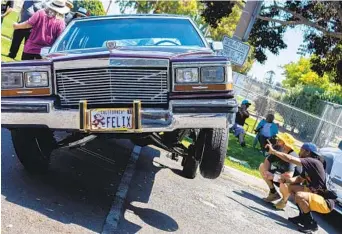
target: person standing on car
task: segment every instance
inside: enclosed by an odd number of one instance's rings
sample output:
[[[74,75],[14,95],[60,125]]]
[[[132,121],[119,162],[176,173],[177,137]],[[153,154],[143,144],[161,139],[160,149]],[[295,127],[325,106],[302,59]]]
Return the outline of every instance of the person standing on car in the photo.
[[[65,24],[68,25],[71,21],[73,19],[74,13],[73,11],[72,13],[73,7],[74,9],[73,0],[67,0],[66,2],[66,6],[71,10],[66,14],[65,15]]]
[[[238,138],[239,142],[242,147],[245,147],[245,140],[244,142],[245,131],[243,127],[247,118],[249,118],[249,113],[247,109],[248,109],[251,104],[248,100],[243,100],[240,107],[239,106],[238,111],[236,114],[235,124],[233,125],[232,129],[234,133],[234,135]]]
[[[287,192],[284,184],[279,182],[279,176],[281,175],[289,178],[293,177],[295,170],[296,165],[283,161],[274,155],[270,154],[265,160],[264,163],[260,164],[259,169],[261,175],[270,189],[268,196],[262,200],[268,202],[272,202],[277,200],[281,198],[278,192],[276,191],[275,186],[279,187],[281,193]],[[277,135],[277,140],[275,146],[280,151],[289,154],[293,156],[298,157],[298,155],[293,151],[295,139],[288,133],[281,133]],[[275,206],[279,209],[283,209],[286,205],[281,199]],[[279,175],[277,179],[277,174]]]
[[[14,3],[14,1],[12,0],[8,1],[2,0],[1,5],[1,24],[2,24],[4,19],[9,13],[13,11]]]
[[[71,19],[67,24],[67,25],[71,22],[73,22],[71,21],[77,18],[80,18],[87,17],[87,10],[84,8],[80,7],[73,15]]]
[[[334,208],[336,196],[333,192],[329,191],[326,185],[326,175],[323,164],[319,159],[319,154],[316,145],[312,143],[304,143],[299,154],[300,158],[275,150],[271,144],[266,145],[269,151],[269,153],[274,155],[286,162],[295,164],[302,167],[302,171],[301,175],[292,178],[282,177],[280,182],[289,184],[288,191],[294,194],[295,201],[300,213],[298,217],[289,218],[289,221],[298,225],[302,225],[298,230],[305,233],[310,233],[319,229],[317,223],[313,218],[311,212],[313,211],[323,214],[330,213]],[[283,198],[287,200],[289,195]]]
[[[16,29],[26,29],[31,28],[31,33],[24,47],[24,52],[22,56],[22,60],[26,60],[41,59],[40,52],[43,47],[50,47],[55,41],[65,28],[64,15],[69,12],[69,8],[66,5],[65,1],[61,0],[54,0],[46,4],[46,8],[38,11],[31,17],[27,21],[20,23],[16,23],[12,26]]]
[[[31,28],[26,28],[28,29],[18,29],[14,30],[13,34],[12,41],[8,56],[9,57],[13,59],[16,57],[20,46],[23,40],[25,39],[25,43],[28,39],[30,34]],[[42,0],[25,0],[21,11],[20,19],[20,23],[27,21],[34,13],[41,9],[42,9]]]

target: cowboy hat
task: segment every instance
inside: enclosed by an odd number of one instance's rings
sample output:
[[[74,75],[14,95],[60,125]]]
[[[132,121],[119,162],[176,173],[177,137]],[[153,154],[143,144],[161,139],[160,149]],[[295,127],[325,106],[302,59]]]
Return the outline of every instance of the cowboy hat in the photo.
[[[295,140],[293,136],[287,133],[279,133],[278,135],[277,133],[277,138],[282,141],[283,141],[285,145],[293,150],[294,148],[294,146]]]
[[[65,14],[69,12],[70,10],[66,5],[66,1],[64,0],[54,0],[50,2],[47,5],[47,7],[61,14]]]

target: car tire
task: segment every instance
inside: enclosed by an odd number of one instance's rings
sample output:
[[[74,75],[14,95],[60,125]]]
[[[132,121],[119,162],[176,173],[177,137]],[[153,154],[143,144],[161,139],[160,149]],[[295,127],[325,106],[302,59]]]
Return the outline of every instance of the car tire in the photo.
[[[193,179],[196,177],[198,168],[199,166],[199,161],[195,159],[193,155],[188,155],[188,156],[183,158],[183,162],[182,163],[183,167],[183,171],[182,172],[184,177],[189,179]]]
[[[201,160],[202,160],[202,157],[204,148],[205,138],[205,134],[202,132],[196,132],[197,137],[194,137],[198,139],[196,139],[195,144],[190,146],[188,156],[184,158],[183,159],[182,163],[183,169],[183,173],[184,177],[188,178],[193,179],[196,177],[198,168]]]
[[[228,144],[228,137],[229,129],[203,129],[202,131],[206,134],[203,156],[200,166],[200,171],[201,175],[205,178],[212,179],[216,179],[221,174],[226,156]]]
[[[12,141],[18,158],[26,170],[31,173],[38,174],[46,173],[48,170],[50,162],[50,156],[53,150],[56,146],[56,142],[54,138],[53,133],[48,129],[11,129]]]

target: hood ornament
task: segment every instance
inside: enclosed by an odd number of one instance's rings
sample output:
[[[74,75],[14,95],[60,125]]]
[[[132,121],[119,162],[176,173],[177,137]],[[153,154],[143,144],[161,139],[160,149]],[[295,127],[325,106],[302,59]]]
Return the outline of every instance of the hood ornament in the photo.
[[[113,50],[118,48],[116,41],[112,40],[108,41],[107,40],[106,45],[107,49],[111,52]]]

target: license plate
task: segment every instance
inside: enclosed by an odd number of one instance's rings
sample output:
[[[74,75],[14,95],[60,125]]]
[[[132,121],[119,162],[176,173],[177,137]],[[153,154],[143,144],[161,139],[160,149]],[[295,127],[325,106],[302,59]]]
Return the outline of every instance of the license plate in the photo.
[[[92,131],[93,130],[121,130],[132,129],[133,127],[133,120],[132,109],[128,108],[124,109],[94,109],[90,111],[90,119],[91,123],[90,123]]]

